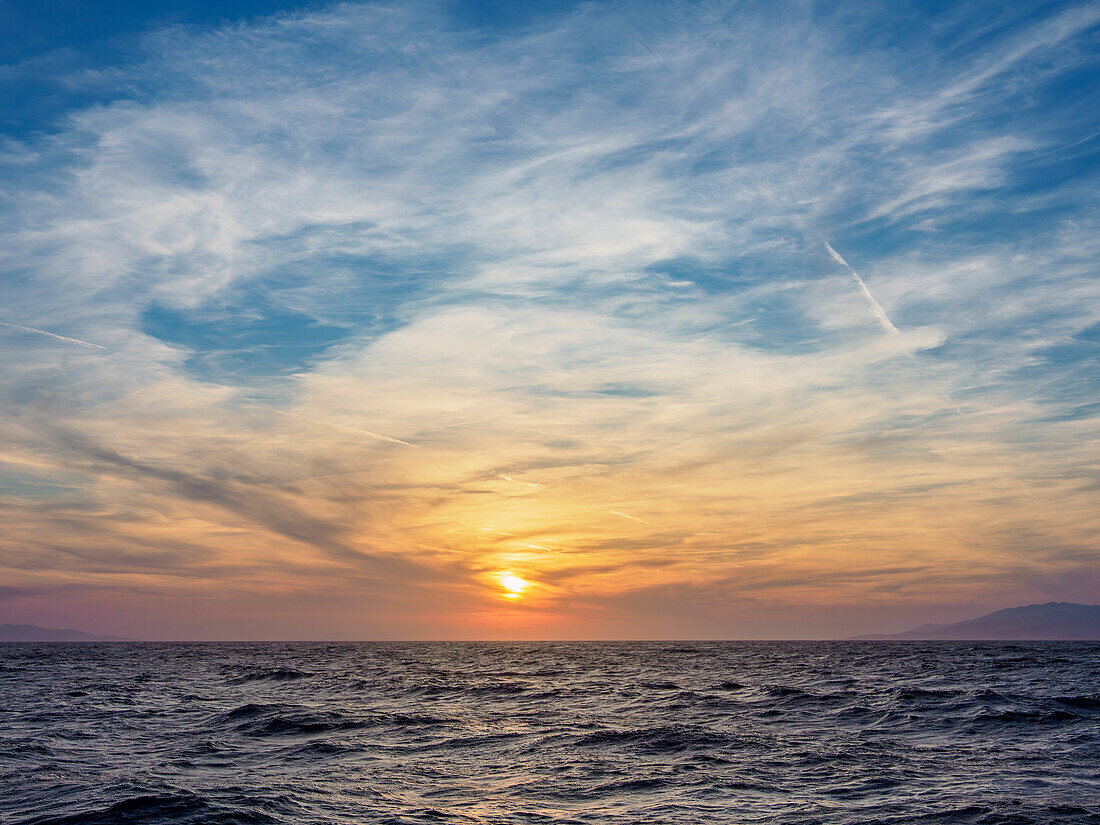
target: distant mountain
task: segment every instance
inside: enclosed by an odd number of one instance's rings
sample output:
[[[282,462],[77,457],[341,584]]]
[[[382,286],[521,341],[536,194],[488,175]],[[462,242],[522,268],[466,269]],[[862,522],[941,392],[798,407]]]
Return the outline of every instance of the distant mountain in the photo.
[[[854,638],[865,640],[1100,640],[1100,605],[1087,605],[1059,602],[1050,602],[1000,610],[975,619],[944,625],[926,625],[903,633],[867,635]]]
[[[23,625],[1,624],[0,629],[0,642],[88,642],[111,641],[128,641],[122,637],[97,635],[70,629],[47,629],[31,625]]]

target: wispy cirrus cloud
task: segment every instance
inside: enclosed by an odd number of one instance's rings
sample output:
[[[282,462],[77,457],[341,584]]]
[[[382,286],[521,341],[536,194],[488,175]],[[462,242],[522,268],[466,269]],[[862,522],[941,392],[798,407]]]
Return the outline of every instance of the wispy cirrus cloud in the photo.
[[[20,184],[7,202],[5,316],[111,350],[108,359],[29,335],[0,338],[12,356],[3,380],[4,466],[30,477],[7,502],[13,537],[0,554],[19,593],[115,593],[129,585],[164,599],[225,592],[224,622],[275,635],[297,632],[265,598],[325,606],[310,635],[343,625],[367,635],[497,634],[489,574],[507,568],[534,582],[530,598],[506,616],[535,611],[563,634],[676,635],[664,603],[697,635],[802,635],[844,603],[888,617],[977,598],[1096,598],[1072,574],[1096,562],[1081,550],[1095,526],[1095,415],[1081,387],[1095,387],[1100,294],[1094,274],[1095,162],[1057,149],[1095,132],[1061,88],[1085,81],[1084,37],[1098,21],[1091,6],[1067,3],[1029,18],[971,3],[933,19],[919,36],[886,4],[860,17],[852,5],[815,17],[800,6],[581,6],[504,31],[471,30],[438,6],[343,5],[209,29],[150,32],[141,63],[117,68],[119,93],[70,113],[54,134],[19,146]],[[761,603],[799,606],[787,624],[759,612]],[[863,279],[820,237],[857,252]],[[1051,135],[1051,118],[1081,132]]]

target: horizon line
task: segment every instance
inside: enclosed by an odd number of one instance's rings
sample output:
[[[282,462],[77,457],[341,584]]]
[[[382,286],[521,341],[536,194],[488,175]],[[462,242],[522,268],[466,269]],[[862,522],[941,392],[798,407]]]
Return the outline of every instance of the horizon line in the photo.
[[[685,639],[588,639],[580,638],[558,639],[129,639],[125,638],[107,639],[45,640],[0,640],[1,645],[20,644],[281,644],[545,644],[600,643],[614,644],[645,643],[788,643],[827,642],[942,642],[949,643],[972,642],[1000,642],[1007,643],[1030,642],[1095,642],[1100,643],[1100,639],[1048,639],[1026,638],[1000,639],[979,638],[965,639],[894,638],[886,634],[877,637],[795,638],[707,638]]]

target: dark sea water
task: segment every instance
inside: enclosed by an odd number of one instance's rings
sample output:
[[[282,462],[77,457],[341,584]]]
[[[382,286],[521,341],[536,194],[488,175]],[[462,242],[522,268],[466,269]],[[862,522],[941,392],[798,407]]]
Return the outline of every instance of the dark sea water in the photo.
[[[0,822],[25,825],[384,823],[1100,823],[1100,643],[740,643],[0,644]]]

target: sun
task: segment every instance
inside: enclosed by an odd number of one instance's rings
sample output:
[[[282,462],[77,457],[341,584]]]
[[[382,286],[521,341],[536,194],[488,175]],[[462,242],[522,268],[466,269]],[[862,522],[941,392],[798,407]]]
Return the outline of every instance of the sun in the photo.
[[[503,572],[498,574],[498,580],[505,591],[504,596],[510,599],[518,599],[530,586],[529,582],[509,572]]]

